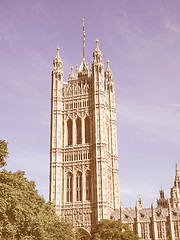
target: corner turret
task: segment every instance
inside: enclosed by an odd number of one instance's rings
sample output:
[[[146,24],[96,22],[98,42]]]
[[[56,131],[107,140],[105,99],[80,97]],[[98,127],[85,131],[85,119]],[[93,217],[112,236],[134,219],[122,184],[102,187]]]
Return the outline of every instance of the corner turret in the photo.
[[[180,178],[178,164],[176,159],[176,173],[175,178],[174,185],[171,189],[171,197],[170,199],[171,207],[180,207]]]
[[[63,77],[64,75],[62,65],[62,60],[60,56],[59,51],[59,49],[61,48],[57,47],[57,54],[53,61],[53,64],[52,75],[54,75],[54,78],[60,80],[62,83],[63,81]]]
[[[99,41],[100,40],[96,39],[96,47],[93,53],[93,55],[94,61],[92,62],[99,64],[103,64],[102,57],[102,53],[99,47]]]
[[[162,186],[160,192],[159,190],[160,196],[159,200],[158,198],[157,201],[157,207],[161,207],[166,208],[168,207],[168,201],[169,200],[165,199],[164,190],[163,191]]]

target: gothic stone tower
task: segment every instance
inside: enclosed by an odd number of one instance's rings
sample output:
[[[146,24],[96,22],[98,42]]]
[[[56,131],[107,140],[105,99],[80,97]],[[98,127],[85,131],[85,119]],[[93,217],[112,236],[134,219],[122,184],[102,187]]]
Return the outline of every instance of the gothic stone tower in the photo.
[[[96,39],[96,47],[93,53],[93,60],[92,67],[90,71],[84,57],[80,68],[76,67],[76,74],[73,73],[73,66],[67,83],[63,82],[63,74],[62,61],[59,54],[59,48],[57,48],[57,55],[53,61],[52,78],[51,113],[51,135],[50,158],[50,201],[54,203],[57,214],[62,216],[67,220],[72,222],[74,227],[90,230],[92,225],[102,219],[109,219],[112,212],[120,207],[119,190],[119,180],[118,161],[117,146],[115,101],[114,84],[108,60],[107,64],[107,68],[104,73],[104,65],[102,59],[102,53],[99,48],[98,43]]]

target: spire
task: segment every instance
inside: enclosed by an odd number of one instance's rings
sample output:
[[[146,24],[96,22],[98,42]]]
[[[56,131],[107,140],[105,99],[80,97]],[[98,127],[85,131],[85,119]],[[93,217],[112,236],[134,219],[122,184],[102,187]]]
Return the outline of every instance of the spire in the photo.
[[[177,160],[176,158],[176,172],[174,185],[177,187],[180,185],[180,178],[178,165]]]
[[[62,67],[62,59],[60,58],[59,49],[60,49],[59,46],[55,49],[57,49],[57,53],[56,56],[53,61],[54,68],[56,68],[57,70],[57,68],[61,69]]]
[[[84,18],[82,18],[83,32],[83,60],[85,57],[84,49],[85,47],[85,31],[84,22]]]
[[[78,72],[78,68],[76,65],[76,75],[86,74],[87,76],[88,72],[88,65],[86,64],[85,57],[84,49],[85,47],[85,31],[84,22],[84,18],[82,18],[83,32],[83,57],[82,62],[80,66],[79,70]]]
[[[105,75],[106,79],[111,80],[112,80],[112,77],[113,75],[109,65],[109,60],[107,60],[107,68],[105,72]]]
[[[96,49],[99,49],[99,39],[96,39]]]
[[[139,208],[142,208],[142,200],[140,195],[139,193],[139,198],[138,202]]]
[[[176,158],[176,176],[179,176],[179,170],[177,160]]]
[[[60,47],[59,49],[59,45],[57,48],[57,53],[56,57],[59,58],[60,58],[59,51]]]

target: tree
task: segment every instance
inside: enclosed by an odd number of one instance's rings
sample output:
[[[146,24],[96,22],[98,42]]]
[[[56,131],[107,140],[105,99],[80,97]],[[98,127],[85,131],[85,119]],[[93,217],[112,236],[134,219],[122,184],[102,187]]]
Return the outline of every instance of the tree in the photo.
[[[8,150],[7,144],[9,143],[4,140],[0,140],[0,168],[1,168],[6,165],[7,165],[6,161],[5,160],[8,156],[9,155]]]
[[[101,220],[95,225],[92,231],[92,235],[91,239],[94,240],[137,240],[139,239],[137,235],[135,235],[131,229],[125,224],[124,224],[119,220]]]
[[[75,234],[71,224],[62,220],[56,215],[55,210],[50,203],[46,203],[43,197],[40,196],[35,188],[35,182],[27,180],[23,171],[18,171],[14,173],[7,171],[4,168],[0,173],[0,239],[3,240],[50,240],[71,240],[75,239]],[[0,163],[1,167],[6,165],[5,159],[8,155],[7,143],[2,139],[0,142]]]

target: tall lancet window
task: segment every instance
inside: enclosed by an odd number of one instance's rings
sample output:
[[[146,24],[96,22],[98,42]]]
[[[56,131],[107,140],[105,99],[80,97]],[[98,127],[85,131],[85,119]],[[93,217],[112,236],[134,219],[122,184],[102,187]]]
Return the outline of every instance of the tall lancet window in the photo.
[[[157,222],[157,228],[158,238],[162,238],[162,229],[161,222]]]
[[[87,171],[86,174],[86,200],[91,200],[91,175],[90,171]]]
[[[77,172],[76,179],[76,200],[78,201],[82,201],[82,173],[81,172]]]
[[[68,145],[72,145],[72,121],[70,118],[67,122],[67,127],[68,137],[67,135],[68,139]]]
[[[174,221],[174,227],[175,237],[179,237],[180,235],[179,228],[178,224],[179,226],[178,221]]]
[[[77,144],[81,144],[82,142],[82,128],[81,119],[79,118],[77,118],[76,123],[76,130]]]
[[[90,143],[90,121],[89,117],[86,117],[85,120],[85,143]]]
[[[67,175],[67,184],[66,189],[67,197],[66,198],[67,202],[72,202],[72,191],[73,193],[72,186],[72,175],[73,174],[69,173]]]

